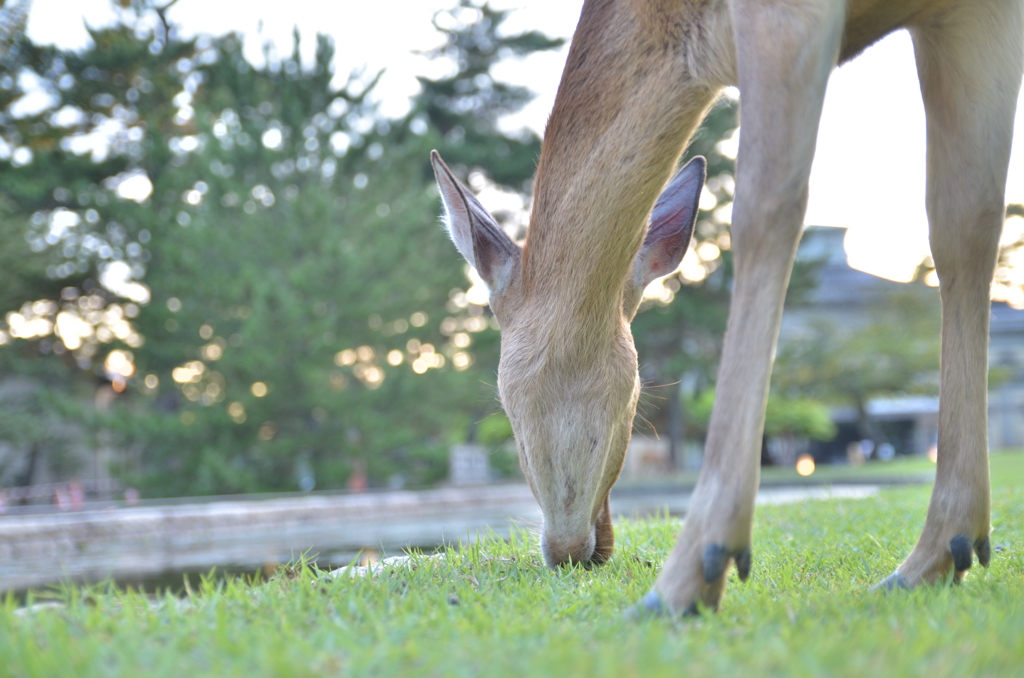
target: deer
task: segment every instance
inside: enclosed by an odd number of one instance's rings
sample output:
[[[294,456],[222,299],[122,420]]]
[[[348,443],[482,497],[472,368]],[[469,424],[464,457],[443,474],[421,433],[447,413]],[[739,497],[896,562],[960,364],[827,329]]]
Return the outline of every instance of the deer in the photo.
[[[691,136],[726,86],[740,91],[741,124],[731,228],[734,269],[733,289],[703,463],[680,535],[648,594],[631,608],[634,614],[682,615],[720,608],[732,564],[742,582],[750,576],[752,527],[766,402],[784,299],[802,229],[816,135],[830,71],[894,30],[907,29],[912,37],[926,117],[926,211],[942,309],[937,470],[924,526],[908,557],[876,587],[885,590],[961,582],[976,557],[986,567],[991,557],[987,417],[987,355],[990,290],[1005,211],[1005,188],[1016,103],[1024,70],[1024,1],[1003,0],[585,0],[545,132],[535,180],[529,231],[522,247],[510,238],[436,153],[431,156],[451,240],[488,285],[491,309],[502,331],[497,388],[512,426],[523,471],[544,516],[539,543],[547,566],[602,564],[612,556],[614,537],[608,499],[622,466],[640,391],[637,356],[630,328],[646,284],[676,270],[691,238],[706,170],[702,157],[675,171]]]

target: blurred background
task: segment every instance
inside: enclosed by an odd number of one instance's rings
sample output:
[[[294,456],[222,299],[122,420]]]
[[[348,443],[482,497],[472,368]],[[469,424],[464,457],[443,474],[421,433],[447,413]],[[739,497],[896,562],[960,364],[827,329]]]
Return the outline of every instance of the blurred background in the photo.
[[[314,2],[248,4],[244,16],[234,3],[132,0],[5,0],[0,12],[0,514],[20,515],[137,505],[164,498],[263,493],[348,494],[519,481],[518,462],[494,391],[500,329],[488,309],[486,290],[443,233],[428,154],[435,147],[515,239],[526,237],[532,178],[543,128],[579,9],[542,3],[419,2],[342,3],[326,11]],[[838,74],[826,109],[805,234],[789,293],[767,415],[763,462],[809,475],[824,463],[851,466],[906,458],[935,459],[939,309],[923,214],[923,121],[907,37],[887,40]],[[710,166],[694,240],[677,273],[650,285],[634,327],[646,388],[624,479],[684,477],[699,468],[730,294],[730,216],[739,121],[736,92],[729,91],[713,109],[686,154],[707,156]],[[1010,204],[993,295],[989,437],[994,448],[1024,446],[1024,171],[1019,150],[1011,170]],[[851,107],[859,87],[880,91],[883,101],[868,99],[869,114]]]

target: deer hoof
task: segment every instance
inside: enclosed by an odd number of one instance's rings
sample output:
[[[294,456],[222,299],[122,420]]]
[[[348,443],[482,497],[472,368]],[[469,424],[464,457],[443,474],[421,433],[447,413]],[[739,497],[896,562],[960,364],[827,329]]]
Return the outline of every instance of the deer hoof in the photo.
[[[985,536],[974,543],[974,549],[977,554],[979,563],[984,567],[988,567],[990,562],[991,554],[991,544],[989,536]]]
[[[710,544],[705,548],[702,561],[703,569],[703,575],[705,583],[710,585],[718,581],[723,575],[726,569],[731,554],[725,546],[718,544]]]
[[[635,621],[648,618],[657,617],[675,618],[674,614],[657,590],[651,589],[639,602],[628,609],[624,614],[626,621]],[[695,601],[685,608],[679,616],[686,617],[699,616],[700,612],[698,605]]]
[[[872,591],[890,592],[896,589],[908,590],[911,588],[909,584],[898,571],[895,571],[880,583],[871,588]]]
[[[749,547],[731,550],[720,544],[711,544],[706,547],[702,559],[704,582],[709,585],[715,583],[724,575],[730,559],[734,559],[740,581],[746,581],[749,576],[751,565],[751,551]]]
[[[633,621],[650,617],[662,617],[671,616],[671,611],[665,603],[660,595],[656,590],[652,589],[637,603],[628,609],[625,613],[625,618],[629,621]]]
[[[953,561],[955,573],[959,574],[970,569],[973,560],[972,545],[970,538],[964,535],[959,535],[950,539],[949,546]]]
[[[745,582],[749,578],[751,567],[751,551],[749,547],[737,550],[734,556],[738,576],[741,582]]]

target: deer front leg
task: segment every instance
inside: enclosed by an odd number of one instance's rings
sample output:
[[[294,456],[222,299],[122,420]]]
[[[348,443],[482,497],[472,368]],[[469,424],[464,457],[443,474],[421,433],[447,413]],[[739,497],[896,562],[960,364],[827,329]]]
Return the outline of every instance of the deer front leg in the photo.
[[[755,497],[759,481],[759,459],[770,374],[785,295],[806,206],[807,186],[826,82],[837,59],[844,16],[843,2],[764,2],[735,0],[733,6],[742,112],[742,122],[732,232],[735,261],[735,285],[703,465],[681,535],[651,593],[639,608],[672,613],[694,613],[699,603],[715,610],[723,596],[729,563],[735,562],[742,580],[749,574],[752,524]]]
[[[927,119],[928,169],[927,201],[932,252],[940,282],[943,318],[937,474],[924,529],[912,553],[881,586],[891,588],[961,579],[972,563],[975,550],[982,565],[988,565],[990,519],[987,426],[987,352],[990,306],[989,293],[1004,214],[1004,195],[1015,108],[1024,64],[1024,24],[1021,3],[998,1],[969,3],[912,31]]]

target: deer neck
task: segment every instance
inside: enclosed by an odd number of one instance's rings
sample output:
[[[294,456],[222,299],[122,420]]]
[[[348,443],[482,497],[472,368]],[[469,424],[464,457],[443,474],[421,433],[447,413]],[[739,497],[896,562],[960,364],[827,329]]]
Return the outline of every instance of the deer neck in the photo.
[[[614,324],[608,320],[622,315],[623,292],[647,228],[646,217],[676,165],[684,147],[724,83],[702,64],[713,62],[709,52],[731,48],[730,26],[698,36],[694,28],[701,12],[720,11],[725,2],[692,3],[690,15],[680,22],[677,7],[671,21],[658,21],[634,12],[628,3],[615,4],[598,0],[587,3],[570,50],[553,111],[548,122],[536,180],[531,224],[523,256],[523,285],[527,297],[543,297],[546,316],[558,320],[556,332],[577,337],[592,336],[596,342],[607,341]],[[593,53],[584,47],[595,40],[616,44],[618,48]]]

